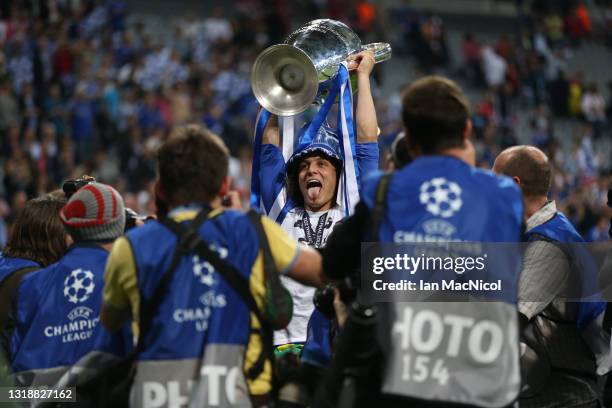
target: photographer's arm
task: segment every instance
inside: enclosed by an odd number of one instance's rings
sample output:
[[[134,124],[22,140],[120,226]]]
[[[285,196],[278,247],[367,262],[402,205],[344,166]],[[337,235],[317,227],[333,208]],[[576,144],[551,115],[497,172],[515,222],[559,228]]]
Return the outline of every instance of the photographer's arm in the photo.
[[[322,266],[322,260],[320,254],[312,248],[304,246],[300,246],[299,252],[292,266],[287,273],[287,276],[305,285],[321,288],[329,282],[327,278],[323,273]]]
[[[297,281],[305,285],[317,287],[322,287],[328,283],[328,279],[323,275],[322,268],[321,255],[315,250],[309,247],[297,244],[295,240],[284,231],[280,226],[270,219],[266,217],[262,217],[261,222],[269,244],[271,253],[279,273],[288,276]]]
[[[114,244],[107,261],[104,278],[103,303],[101,311],[101,321],[106,329],[112,332],[118,330],[128,321],[134,316],[138,316],[138,310],[140,301],[138,292],[135,262],[130,244],[125,237],[121,237]]]

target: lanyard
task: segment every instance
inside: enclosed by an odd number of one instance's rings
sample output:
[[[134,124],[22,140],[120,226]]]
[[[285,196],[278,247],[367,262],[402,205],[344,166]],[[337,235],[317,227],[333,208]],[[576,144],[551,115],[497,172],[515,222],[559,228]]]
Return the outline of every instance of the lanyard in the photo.
[[[313,231],[310,221],[309,216],[306,210],[304,210],[302,218],[302,227],[304,231],[306,241],[308,245],[317,248],[321,247],[323,238],[323,233],[328,213],[326,213],[320,216],[316,227],[316,231]]]

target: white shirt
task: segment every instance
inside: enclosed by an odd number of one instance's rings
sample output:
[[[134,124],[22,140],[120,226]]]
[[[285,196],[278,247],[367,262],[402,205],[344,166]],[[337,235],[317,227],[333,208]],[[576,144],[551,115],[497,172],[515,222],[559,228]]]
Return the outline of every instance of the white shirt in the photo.
[[[606,119],[605,110],[605,102],[603,98],[600,94],[590,93],[586,93],[583,97],[581,104],[582,111],[587,121],[591,122],[598,121],[602,121]]]
[[[315,247],[324,247],[329,235],[338,221],[343,219],[344,215],[340,208],[336,206],[328,211],[316,212],[307,211],[300,207],[295,208],[288,212],[280,227],[299,242],[303,244]],[[290,343],[302,343],[306,341],[307,335],[307,327],[310,317],[314,310],[313,297],[315,292],[315,288],[303,285],[288,277],[281,275],[281,280],[293,297],[293,316],[287,328],[274,333],[274,344],[278,345]]]
[[[203,24],[204,35],[207,40],[212,43],[217,41],[221,39],[227,41],[231,40],[233,35],[233,31],[230,23],[227,19],[210,17],[205,20]]]
[[[504,59],[495,53],[491,47],[483,47],[482,56],[485,78],[488,85],[493,86],[499,86],[504,83],[507,65]]]

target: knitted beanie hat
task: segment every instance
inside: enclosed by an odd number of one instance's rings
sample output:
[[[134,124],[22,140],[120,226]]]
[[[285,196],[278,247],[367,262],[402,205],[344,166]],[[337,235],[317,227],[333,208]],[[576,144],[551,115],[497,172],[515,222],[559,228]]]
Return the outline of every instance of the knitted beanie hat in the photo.
[[[60,217],[68,232],[75,241],[112,241],[123,234],[126,220],[123,200],[119,193],[111,186],[95,182],[84,186],[75,192],[60,212]]]

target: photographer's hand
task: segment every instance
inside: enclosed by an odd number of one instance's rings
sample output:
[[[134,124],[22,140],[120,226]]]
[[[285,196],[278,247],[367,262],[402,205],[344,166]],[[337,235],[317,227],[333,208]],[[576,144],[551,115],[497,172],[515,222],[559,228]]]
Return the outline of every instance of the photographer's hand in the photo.
[[[348,317],[348,313],[346,305],[342,301],[340,297],[340,292],[338,288],[334,288],[334,299],[333,304],[336,316],[337,321],[340,328],[344,328]]]

